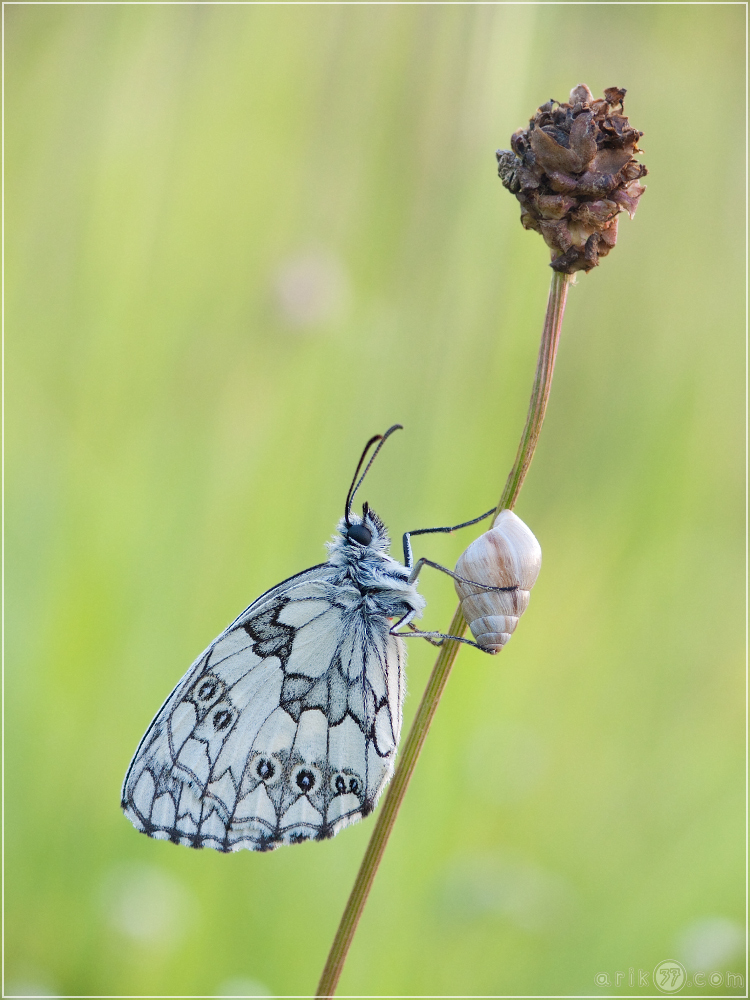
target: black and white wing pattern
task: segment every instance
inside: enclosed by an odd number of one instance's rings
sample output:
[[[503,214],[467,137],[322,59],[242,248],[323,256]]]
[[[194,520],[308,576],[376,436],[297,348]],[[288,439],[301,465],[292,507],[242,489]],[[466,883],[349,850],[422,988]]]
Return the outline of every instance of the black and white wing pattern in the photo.
[[[138,747],[122,788],[122,807],[136,828],[154,838],[227,852],[245,848],[262,851],[310,839],[325,839],[371,812],[391,774],[401,729],[405,656],[403,642],[390,632],[393,614],[423,605],[421,597],[390,594],[389,600],[329,562],[288,579],[259,598],[195,661],[158,713]],[[385,555],[378,557],[397,568],[398,588],[412,592],[403,568]],[[368,572],[374,556],[367,556]]]

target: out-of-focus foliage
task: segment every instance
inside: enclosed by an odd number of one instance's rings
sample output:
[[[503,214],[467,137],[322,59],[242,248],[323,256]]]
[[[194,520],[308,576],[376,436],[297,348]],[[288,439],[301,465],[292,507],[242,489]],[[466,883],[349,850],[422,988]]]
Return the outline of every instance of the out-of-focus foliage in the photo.
[[[139,836],[118,811],[119,784],[139,738],[162,700],[200,649],[263,589],[321,559],[364,440],[397,420],[407,427],[383,451],[363,493],[397,536],[408,528],[457,522],[486,510],[499,495],[524,420],[550,275],[545,244],[518,224],[518,207],[496,178],[494,154],[543,102],[577,85],[627,87],[626,110],[644,136],[649,185],[634,222],[622,219],[618,251],[572,288],[547,426],[517,510],[542,542],[545,566],[519,630],[499,659],[462,650],[397,824],[340,986],[343,994],[633,994],[627,977],[670,957],[723,979],[717,993],[743,993],[725,977],[741,971],[743,824],[742,544],[744,11],[741,5],[611,6],[473,6],[12,6],[5,8],[6,302],[6,991],[114,994],[310,993],[314,986],[372,826],[371,819],[333,839],[264,855],[193,852]],[[449,579],[425,571],[426,626],[444,629],[456,602]],[[410,647],[407,726],[427,677],[435,650],[415,640]],[[420,541],[419,552],[451,563],[472,533]]]

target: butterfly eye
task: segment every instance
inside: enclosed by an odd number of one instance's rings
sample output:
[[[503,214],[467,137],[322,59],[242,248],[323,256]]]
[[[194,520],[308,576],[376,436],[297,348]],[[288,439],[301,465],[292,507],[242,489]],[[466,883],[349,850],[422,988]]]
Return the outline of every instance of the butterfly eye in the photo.
[[[363,524],[354,524],[349,526],[347,533],[347,540],[356,542],[361,545],[368,546],[372,540],[372,532]]]

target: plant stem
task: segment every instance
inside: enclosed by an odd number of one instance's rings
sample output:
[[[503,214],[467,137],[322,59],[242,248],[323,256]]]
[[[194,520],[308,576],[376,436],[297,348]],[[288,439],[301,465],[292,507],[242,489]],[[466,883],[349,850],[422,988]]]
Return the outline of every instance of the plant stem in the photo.
[[[526,423],[520,441],[515,461],[507,480],[497,508],[497,512],[514,507],[533,457],[544,419],[550,392],[568,290],[572,280],[572,276],[555,272],[552,279],[537,364]]]
[[[405,793],[461,644],[453,641],[445,641],[440,651],[377,818],[376,823],[326,962],[316,993],[317,998],[333,996],[350,946]],[[553,272],[540,348],[527,418],[514,463],[498,504],[497,511],[513,508],[532,460],[543,422],[550,391],[568,289],[572,279],[569,275]],[[449,627],[449,634],[461,637],[466,629],[466,624],[459,604]]]

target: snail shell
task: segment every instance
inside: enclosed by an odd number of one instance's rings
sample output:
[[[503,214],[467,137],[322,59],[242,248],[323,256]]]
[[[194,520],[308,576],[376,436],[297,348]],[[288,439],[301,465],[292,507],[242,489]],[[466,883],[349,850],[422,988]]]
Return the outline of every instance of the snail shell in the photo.
[[[530,591],[537,579],[541,565],[541,547],[531,531],[512,511],[505,509],[496,517],[492,528],[475,540],[459,558],[454,572],[465,579],[496,587],[511,587],[516,589],[501,591],[488,591],[458,580],[454,580],[464,616],[478,645],[487,652],[496,653],[508,642],[529,602]]]

